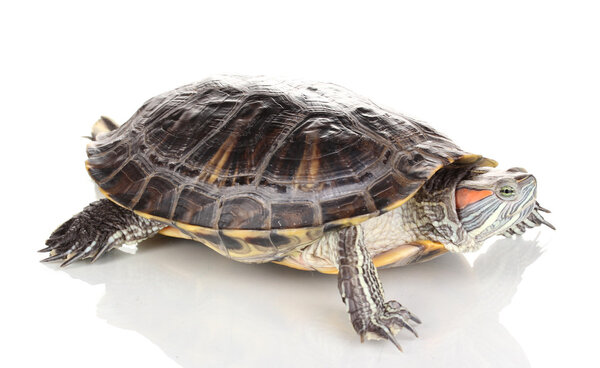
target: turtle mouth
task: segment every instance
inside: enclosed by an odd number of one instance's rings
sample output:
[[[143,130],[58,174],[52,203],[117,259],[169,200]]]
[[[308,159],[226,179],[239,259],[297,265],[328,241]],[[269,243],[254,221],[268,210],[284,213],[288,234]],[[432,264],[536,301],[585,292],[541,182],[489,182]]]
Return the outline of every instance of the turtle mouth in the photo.
[[[530,214],[521,221],[515,224],[509,228],[502,234],[506,237],[510,237],[513,235],[521,235],[528,229],[543,225],[545,225],[551,229],[556,230],[556,228],[550,223],[544,219],[540,212],[550,213],[552,212],[540,206],[536,201],[534,207]]]

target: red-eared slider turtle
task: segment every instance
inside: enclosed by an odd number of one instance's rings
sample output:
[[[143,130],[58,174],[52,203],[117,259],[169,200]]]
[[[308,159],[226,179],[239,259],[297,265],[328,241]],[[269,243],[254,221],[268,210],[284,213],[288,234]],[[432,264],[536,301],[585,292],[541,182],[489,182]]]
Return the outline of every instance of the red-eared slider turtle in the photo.
[[[453,142],[424,123],[384,109],[349,91],[333,84],[296,83],[255,78],[225,76],[187,85],[148,100],[122,127],[103,117],[93,126],[92,141],[87,148],[87,170],[106,198],[96,201],[58,228],[46,242],[47,261],[63,260],[62,266],[83,258],[97,258],[111,249],[139,242],[158,233],[195,240],[232,259],[251,263],[274,262],[299,269],[338,274],[338,286],[356,332],[363,338],[386,338],[400,348],[394,334],[403,327],[411,331],[418,319],[396,301],[385,301],[376,266],[397,266],[427,260],[446,252],[476,251],[485,239],[498,235],[521,234],[528,228],[547,223],[538,212],[545,210],[536,203],[536,178],[519,168],[497,170],[495,161],[462,151]]]

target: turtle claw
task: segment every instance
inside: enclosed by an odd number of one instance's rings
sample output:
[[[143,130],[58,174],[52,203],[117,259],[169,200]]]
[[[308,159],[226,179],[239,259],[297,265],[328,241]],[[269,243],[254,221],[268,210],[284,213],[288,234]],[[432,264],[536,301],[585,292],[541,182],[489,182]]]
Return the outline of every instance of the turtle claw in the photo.
[[[394,334],[388,327],[381,329],[381,334],[376,334],[374,338],[377,339],[382,339],[380,338],[386,339],[393,343],[400,352],[404,352],[401,346],[397,340]],[[371,339],[373,332],[366,332],[360,335],[361,343],[364,343],[366,336],[366,339]]]
[[[422,324],[421,320],[416,316],[411,313],[409,318],[414,322],[418,324]]]
[[[107,199],[102,199],[91,204],[82,211],[56,229],[50,236],[46,242],[46,247],[38,252],[50,252],[50,256],[41,262],[47,262],[62,260],[61,267],[65,267],[78,260],[86,258],[93,258],[92,262],[96,260],[106,252],[127,243],[137,243],[155,234],[166,225],[159,222],[141,217],[129,210],[120,207],[114,204]]]
[[[399,351],[402,352],[403,352],[403,350],[392,331],[389,328],[385,330],[386,335],[385,338],[394,344]]]
[[[45,258],[40,262],[49,262],[59,260],[63,261],[60,266],[64,267],[82,258],[89,257],[97,251],[97,244],[102,244],[101,239],[106,239],[107,237],[97,230],[91,228],[87,222],[79,214],[66,222],[53,232],[46,242],[46,247],[38,251],[41,252],[50,252],[50,257]]]
[[[540,212],[550,213],[550,211],[540,206],[538,202],[536,202],[534,207],[530,214],[522,221],[512,226],[500,235],[507,237],[511,237],[513,235],[522,235],[527,229],[532,228],[539,226],[544,225],[548,227],[553,230],[557,229],[550,223],[544,219]]]
[[[64,258],[65,257],[61,254],[55,254],[57,255],[50,256],[46,258],[41,260],[40,262],[45,262],[43,263],[50,262]]]
[[[536,202],[536,208],[539,212],[540,211],[547,213],[551,213],[551,211],[541,206],[540,206],[538,202]]]
[[[99,249],[93,257],[91,261],[91,263],[95,263],[97,259],[101,256],[110,248],[111,244],[107,242],[108,243],[105,243],[103,247]]]
[[[418,334],[411,325],[407,324],[404,324],[403,327],[405,328],[412,333],[413,333],[413,335],[417,338],[419,338],[419,336]]]
[[[65,267],[78,260],[82,258],[86,253],[84,252],[79,252],[79,253],[72,257],[68,258],[62,263],[61,263],[60,267]]]
[[[408,330],[412,333],[418,338],[419,337],[417,333],[414,329],[409,322],[413,321],[418,324],[421,324],[421,320],[414,315],[399,303],[393,300],[383,304],[388,318],[392,320],[394,324],[399,326],[400,328],[404,328]]]
[[[402,329],[406,329],[418,338],[419,336],[415,329],[410,323],[411,321],[417,324],[422,322],[415,316],[400,304],[396,301],[388,301],[376,314],[369,318],[364,327],[364,330],[360,333],[362,342],[365,336],[368,339],[385,339],[391,341],[401,352],[402,349],[395,336],[397,332]]]

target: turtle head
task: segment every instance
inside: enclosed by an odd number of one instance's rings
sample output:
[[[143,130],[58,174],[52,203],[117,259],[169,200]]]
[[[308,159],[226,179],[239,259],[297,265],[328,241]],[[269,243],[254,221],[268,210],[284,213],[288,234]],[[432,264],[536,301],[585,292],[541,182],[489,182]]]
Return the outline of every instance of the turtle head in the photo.
[[[510,236],[514,234],[522,234],[526,229],[544,224],[554,229],[552,225],[545,221],[539,212],[550,212],[539,206],[536,200],[536,193],[537,183],[535,177],[521,168],[513,168],[506,170],[478,167],[457,184],[455,195],[457,215],[464,228],[475,241],[481,242],[495,235],[501,235]]]

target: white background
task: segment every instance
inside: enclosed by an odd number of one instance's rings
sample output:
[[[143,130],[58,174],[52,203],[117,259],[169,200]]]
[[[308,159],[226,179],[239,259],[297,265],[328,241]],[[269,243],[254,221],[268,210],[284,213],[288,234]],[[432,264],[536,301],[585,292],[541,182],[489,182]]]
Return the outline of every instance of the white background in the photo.
[[[598,367],[598,283],[600,274],[598,228],[598,124],[600,120],[599,13],[593,1],[468,1],[383,3],[296,2],[197,2],[139,3],[96,1],[3,2],[0,8],[0,51],[2,219],[0,366],[93,367],[327,366],[528,367]],[[103,113],[122,123],[149,97],[215,73],[260,74],[336,82],[391,108],[426,121],[455,140],[464,149],[497,159],[503,167],[522,166],[537,176],[540,203],[554,212],[547,217],[559,230],[532,230],[521,239],[491,241],[481,252],[470,255],[446,255],[429,263],[381,272],[387,296],[399,300],[423,320],[418,340],[403,332],[399,337],[406,353],[400,354],[389,342],[358,342],[338,295],[335,277],[301,272],[274,265],[246,265],[232,262],[193,242],[159,237],[144,243],[135,257],[115,251],[92,265],[82,261],[65,269],[37,262],[44,256],[36,253],[52,230],[95,198],[94,186],[84,170],[86,136],[92,123]]]

